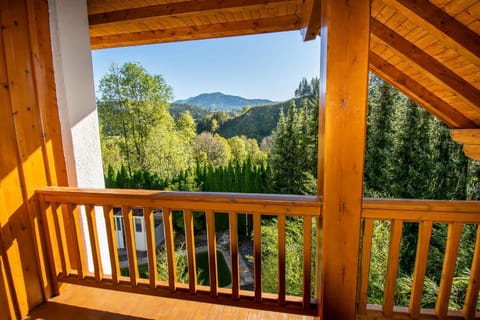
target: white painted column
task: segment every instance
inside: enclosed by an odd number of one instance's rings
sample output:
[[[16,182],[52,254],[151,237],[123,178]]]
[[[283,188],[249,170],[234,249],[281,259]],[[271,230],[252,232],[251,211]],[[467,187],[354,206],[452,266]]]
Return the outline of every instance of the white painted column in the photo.
[[[67,155],[67,160],[74,172],[69,172],[69,181],[76,181],[77,187],[104,188],[104,184],[96,103],[88,23],[87,4],[86,0],[49,0],[50,21],[56,90],[65,149],[72,151],[74,156],[73,164]],[[96,208],[97,224],[99,236],[99,244],[101,252],[103,269],[104,273],[111,274],[111,269],[105,225],[102,208]],[[82,219],[88,263],[88,270],[93,272],[93,262],[89,242],[89,237],[86,219]]]

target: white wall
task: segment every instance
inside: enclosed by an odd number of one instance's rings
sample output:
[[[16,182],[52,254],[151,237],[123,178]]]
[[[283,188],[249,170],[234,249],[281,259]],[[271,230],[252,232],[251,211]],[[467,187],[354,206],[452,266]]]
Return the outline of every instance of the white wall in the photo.
[[[69,177],[69,181],[76,181],[77,187],[104,188],[104,184],[95,95],[88,25],[88,17],[86,0],[49,0],[50,18],[56,88],[65,150],[72,150],[74,157],[74,173],[77,177]],[[102,254],[102,265],[106,274],[111,273],[105,225],[101,208],[96,208],[100,250]],[[83,226],[87,250],[88,266],[89,271],[93,271],[93,265],[86,220],[83,218]]]

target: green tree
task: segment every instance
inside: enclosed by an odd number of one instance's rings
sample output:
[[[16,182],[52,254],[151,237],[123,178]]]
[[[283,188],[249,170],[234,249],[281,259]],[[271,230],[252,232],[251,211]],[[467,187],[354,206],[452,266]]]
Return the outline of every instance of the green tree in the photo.
[[[147,156],[148,145],[151,141],[151,135],[155,127],[161,122],[164,127],[173,125],[173,120],[167,111],[169,101],[171,97],[171,89],[160,75],[151,75],[138,63],[128,62],[121,66],[112,65],[106,75],[100,80],[98,106],[99,121],[103,136],[114,137],[120,137],[119,143],[123,160],[127,167],[130,176],[137,170],[152,170],[152,164],[148,161],[152,158]]]

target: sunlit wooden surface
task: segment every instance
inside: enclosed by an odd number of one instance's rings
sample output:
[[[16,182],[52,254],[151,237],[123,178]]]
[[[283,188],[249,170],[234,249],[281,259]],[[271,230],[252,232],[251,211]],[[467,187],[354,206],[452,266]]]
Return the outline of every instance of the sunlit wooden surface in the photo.
[[[140,320],[147,319],[173,319],[177,320],[186,319],[283,319],[288,320],[301,319],[308,320],[319,319],[318,317],[306,316],[267,311],[189,301],[157,297],[113,291],[109,290],[72,285],[64,285],[61,290],[61,295],[51,299],[46,303],[41,305],[30,314],[27,319],[59,320],[72,319],[104,320],[109,319],[115,320],[120,319]]]

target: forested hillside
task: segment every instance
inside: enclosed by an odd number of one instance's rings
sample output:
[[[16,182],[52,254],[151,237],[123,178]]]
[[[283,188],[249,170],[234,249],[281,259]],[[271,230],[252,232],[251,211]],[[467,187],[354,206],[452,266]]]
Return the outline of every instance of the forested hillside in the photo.
[[[233,118],[232,114],[220,111],[211,112],[196,119],[186,110],[177,114],[175,118],[168,112],[171,89],[159,75],[151,75],[138,64],[128,63],[120,67],[113,67],[101,82],[98,101],[102,148],[107,187],[203,191],[308,194],[316,194],[318,127],[318,79],[303,80],[294,92],[296,98],[283,105],[245,109]],[[436,199],[480,199],[480,164],[465,157],[461,147],[450,139],[449,130],[445,125],[375,76],[371,76],[369,94],[364,179],[364,196],[371,197]],[[390,222],[375,223],[369,293],[369,303],[382,302],[390,229]],[[396,300],[397,305],[406,305],[411,284],[419,224],[406,223],[403,232]],[[438,290],[446,235],[446,225],[434,224],[423,305],[430,307]],[[452,309],[460,306],[465,292],[477,227],[466,225],[463,231],[454,284],[455,295],[450,300]],[[262,234],[274,233],[276,220],[262,220]],[[301,234],[301,223],[292,222],[287,229],[294,240],[297,233]],[[275,259],[267,254],[263,258],[266,265],[274,264]],[[261,271],[275,278],[275,270],[273,266]],[[219,218],[218,231],[229,226]],[[292,279],[296,279],[295,267],[286,274]],[[297,243],[293,241],[290,249],[295,251]]]

